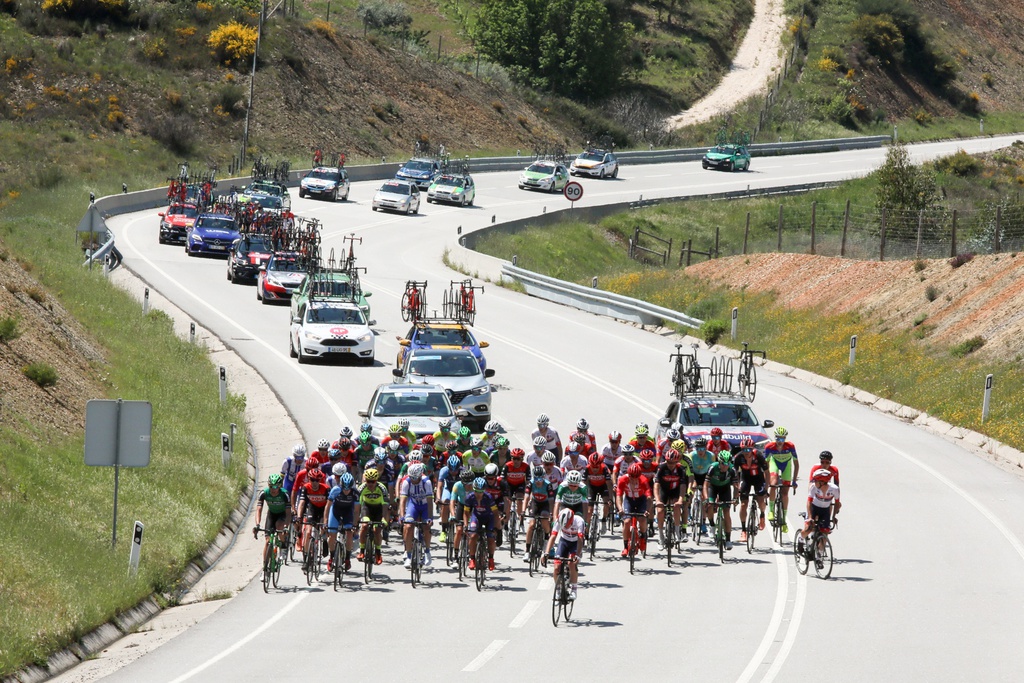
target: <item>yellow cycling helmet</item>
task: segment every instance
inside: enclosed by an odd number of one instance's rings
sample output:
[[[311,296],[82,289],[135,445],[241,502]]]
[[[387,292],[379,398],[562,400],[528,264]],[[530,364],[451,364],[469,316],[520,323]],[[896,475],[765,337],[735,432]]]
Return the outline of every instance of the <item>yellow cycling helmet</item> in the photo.
[[[367,483],[378,482],[380,474],[376,468],[369,468],[364,472],[363,478]]]

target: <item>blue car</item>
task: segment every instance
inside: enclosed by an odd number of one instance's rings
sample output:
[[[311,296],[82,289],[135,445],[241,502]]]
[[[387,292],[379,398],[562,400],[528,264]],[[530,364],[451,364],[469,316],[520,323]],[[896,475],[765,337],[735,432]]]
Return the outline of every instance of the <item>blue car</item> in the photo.
[[[196,220],[194,224],[187,234],[185,250],[190,257],[199,254],[213,254],[227,257],[235,240],[241,237],[234,219],[229,215],[214,213],[202,213]]]
[[[486,361],[481,349],[489,347],[488,341],[478,342],[468,327],[463,324],[454,322],[418,322],[411,328],[405,337],[397,337],[400,346],[395,367],[402,367],[406,356],[410,349],[465,349],[471,351],[480,365],[481,371],[485,372],[487,368]]]
[[[399,180],[404,180],[416,184],[420,189],[424,190],[428,189],[433,182],[441,173],[440,163],[434,159],[413,158],[402,165],[396,174],[395,178]]]

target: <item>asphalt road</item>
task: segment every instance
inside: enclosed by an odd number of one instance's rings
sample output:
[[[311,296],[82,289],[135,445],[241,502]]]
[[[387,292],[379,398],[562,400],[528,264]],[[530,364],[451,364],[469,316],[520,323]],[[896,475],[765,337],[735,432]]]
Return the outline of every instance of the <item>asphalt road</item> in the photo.
[[[570,625],[551,626],[551,578],[528,578],[525,564],[499,549],[498,566],[481,593],[436,561],[422,588],[412,588],[396,554],[390,553],[371,587],[353,574],[339,593],[325,583],[308,589],[295,567],[285,568],[282,590],[264,594],[258,582],[197,626],[112,676],[110,681],[244,681],[267,678],[297,680],[337,667],[346,678],[408,676],[427,681],[479,673],[494,681],[557,675],[612,676],[633,672],[653,681],[687,676],[717,681],[801,681],[827,677],[846,681],[1019,679],[1021,668],[1012,652],[1024,622],[1019,586],[1024,578],[1024,487],[1020,479],[933,435],[808,385],[761,371],[755,411],[787,427],[805,462],[798,494],[806,490],[806,473],[823,447],[832,450],[843,476],[844,508],[833,540],[837,562],[829,581],[798,575],[788,549],[773,548],[764,532],[753,555],[738,544],[722,564],[708,545],[684,550],[683,565],[669,568],[655,541],[636,576],[617,557],[620,543],[606,536],[596,561],[582,563],[579,599]],[[341,425],[356,424],[376,384],[389,381],[402,324],[398,303],[406,279],[428,280],[432,308],[449,280],[463,277],[443,266],[437,245],[460,224],[468,229],[564,206],[564,199],[517,190],[515,173],[478,175],[477,207],[462,209],[423,204],[421,216],[374,214],[368,204],[377,183],[355,183],[349,202],[334,204],[292,198],[296,212],[324,221],[324,250],[343,250],[342,235],[354,233],[365,241],[356,247],[378,332],[375,367],[315,364],[301,367],[288,356],[288,308],[260,305],[251,286],[229,284],[223,260],[187,257],[181,248],[157,244],[155,210],[109,220],[127,265],[257,367],[280,396],[309,442],[336,435]],[[488,285],[478,299],[477,336],[490,342],[488,365],[496,370],[493,409],[515,443],[526,446],[536,413],[546,412],[564,437],[582,415],[601,433],[630,430],[638,420],[654,424],[669,402],[671,339]],[[751,173],[727,174],[700,170],[699,163],[623,167],[618,181],[583,180],[587,204],[853,177],[879,166],[884,149],[793,157],[755,158]],[[1006,146],[1012,139],[942,143],[914,148],[914,158]]]

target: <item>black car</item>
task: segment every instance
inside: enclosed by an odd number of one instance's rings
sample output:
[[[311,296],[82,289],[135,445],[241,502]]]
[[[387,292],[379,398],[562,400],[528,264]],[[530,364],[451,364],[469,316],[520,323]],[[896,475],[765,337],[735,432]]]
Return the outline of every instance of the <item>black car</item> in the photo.
[[[263,235],[244,235],[233,243],[227,264],[227,279],[234,283],[243,280],[256,280],[260,267],[268,262],[273,252],[268,237]]]

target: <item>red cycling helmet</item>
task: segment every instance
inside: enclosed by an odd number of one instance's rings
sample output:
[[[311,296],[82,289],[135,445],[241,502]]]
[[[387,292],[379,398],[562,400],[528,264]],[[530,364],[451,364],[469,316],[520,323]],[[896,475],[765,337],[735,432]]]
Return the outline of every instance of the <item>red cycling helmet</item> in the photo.
[[[423,436],[421,440],[421,444],[429,444],[433,445],[435,441],[433,434],[428,434]]]
[[[580,444],[584,444],[587,440],[587,434],[578,431],[572,436],[573,442]]]
[[[314,456],[312,456],[306,459],[305,466],[307,470],[314,470],[319,467],[320,463],[319,459]]]
[[[723,431],[720,427],[715,427],[711,429],[710,434],[713,438],[718,438],[723,435]]]
[[[745,449],[751,449],[751,450],[755,448],[755,444],[753,440],[749,437],[744,439],[740,443],[740,448]]]
[[[639,457],[643,460],[650,460],[655,458],[655,454],[654,450],[650,449],[644,449],[640,452]]]
[[[588,461],[588,465],[592,467],[597,467],[603,465],[603,459],[601,455],[597,453],[594,453],[589,456]]]
[[[627,474],[631,477],[636,477],[642,475],[642,469],[639,463],[633,463],[628,467]]]
[[[814,472],[813,479],[816,481],[828,481],[832,478],[832,473],[829,469],[819,468]]]
[[[511,458],[515,459],[519,459],[525,457],[525,451],[521,448],[518,447],[511,449],[510,454]]]
[[[317,482],[321,482],[324,480],[325,476],[323,471],[319,469],[315,469],[308,473],[307,478],[311,481]]]
[[[675,462],[679,461],[680,457],[679,452],[674,449],[670,448],[665,451],[664,456],[666,461],[671,462]]]

